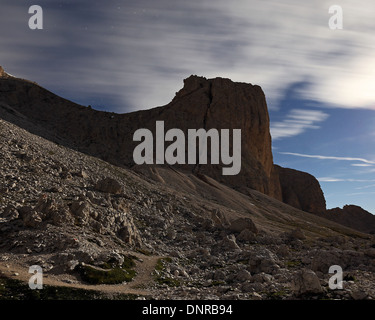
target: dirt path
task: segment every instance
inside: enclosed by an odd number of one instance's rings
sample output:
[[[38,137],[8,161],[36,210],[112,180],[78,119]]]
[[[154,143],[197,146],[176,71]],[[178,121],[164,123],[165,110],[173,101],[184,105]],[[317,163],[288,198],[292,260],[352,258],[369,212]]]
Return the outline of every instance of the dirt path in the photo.
[[[132,282],[113,285],[89,285],[78,282],[76,278],[69,274],[57,275],[50,274],[46,271],[43,275],[43,285],[60,286],[90,290],[94,290],[112,294],[121,294],[150,295],[150,290],[147,289],[153,282],[152,274],[155,269],[156,264],[160,256],[141,256],[142,261],[136,261],[136,268],[137,274]],[[32,274],[28,273],[29,269],[29,265],[22,264],[22,262],[6,261],[0,261],[0,273],[4,274],[7,277],[23,281],[28,283],[29,280]]]

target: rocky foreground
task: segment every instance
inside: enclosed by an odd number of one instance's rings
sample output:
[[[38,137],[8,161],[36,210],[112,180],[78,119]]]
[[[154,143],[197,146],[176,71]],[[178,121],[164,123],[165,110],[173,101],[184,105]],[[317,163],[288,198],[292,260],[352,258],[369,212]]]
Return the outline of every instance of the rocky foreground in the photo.
[[[256,191],[244,195],[226,187],[205,176],[188,175],[178,182],[197,192],[186,192],[148,178],[139,172],[117,167],[97,158],[88,156],[36,136],[4,120],[0,120],[0,240],[0,266],[3,275],[16,279],[21,277],[20,270],[27,272],[30,265],[38,264],[43,268],[45,280],[56,279],[53,285],[82,287],[105,291],[110,286],[112,295],[121,292],[134,293],[138,298],[157,299],[375,299],[375,248],[372,237],[291,207]],[[328,285],[331,276],[328,272],[330,265],[340,265],[343,270],[343,289],[331,290]],[[104,273],[109,283],[90,276],[92,270]],[[121,277],[108,277],[116,270],[122,270]],[[4,294],[0,284],[0,297]]]

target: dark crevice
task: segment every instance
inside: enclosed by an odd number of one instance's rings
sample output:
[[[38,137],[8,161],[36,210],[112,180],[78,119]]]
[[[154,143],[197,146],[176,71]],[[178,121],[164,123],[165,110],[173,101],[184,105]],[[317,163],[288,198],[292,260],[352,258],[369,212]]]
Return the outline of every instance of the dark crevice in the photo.
[[[206,129],[208,114],[210,108],[212,104],[213,99],[212,88],[212,82],[209,83],[208,93],[208,97],[209,99],[203,121],[203,128]]]
[[[207,130],[207,122],[209,110],[212,104],[213,100],[212,86],[212,82],[209,82],[208,93],[208,101],[206,111],[203,120],[203,129]],[[199,158],[199,153],[197,153],[196,158],[196,162],[193,168],[192,172],[195,173],[199,173],[200,169]]]

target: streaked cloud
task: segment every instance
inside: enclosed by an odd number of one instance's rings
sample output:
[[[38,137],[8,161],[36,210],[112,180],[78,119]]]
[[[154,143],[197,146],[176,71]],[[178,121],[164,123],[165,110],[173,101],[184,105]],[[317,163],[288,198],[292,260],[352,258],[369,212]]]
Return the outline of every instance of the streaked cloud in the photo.
[[[365,179],[347,179],[343,178],[325,177],[320,177],[316,179],[321,182],[359,182],[364,183],[375,182],[375,179],[371,180]]]
[[[318,129],[319,127],[317,124],[326,120],[329,115],[319,110],[314,110],[292,109],[286,117],[286,119],[281,122],[271,122],[271,135],[273,140],[299,135],[308,129]]]
[[[315,155],[303,154],[299,153],[287,152],[278,152],[281,154],[290,155],[299,157],[312,158],[324,160],[328,160],[347,161],[355,161],[362,162],[368,165],[375,165],[375,161],[369,160],[363,158],[351,157],[343,157],[333,156]]]
[[[375,184],[370,184],[372,185],[368,185],[360,187],[356,187],[355,189],[359,190],[371,188],[375,187]]]
[[[350,193],[344,195],[346,196],[355,196],[366,195],[375,194],[375,190],[374,192],[362,192]]]
[[[351,164],[351,166],[360,167],[370,167],[373,165],[368,163],[367,163],[364,163],[360,164]]]
[[[345,181],[345,179],[341,179],[330,177],[321,177],[316,179],[320,182],[341,182]]]
[[[111,97],[113,108],[122,112],[161,105],[170,101],[175,93],[182,85],[182,79],[194,74],[210,77],[227,77],[235,81],[248,82],[262,86],[270,108],[277,108],[279,99],[293,83],[304,82],[308,84],[297,92],[303,98],[317,101],[328,107],[375,109],[375,55],[375,22],[372,11],[373,1],[361,0],[351,3],[339,0],[333,4],[342,5],[344,13],[344,29],[333,31],[328,26],[330,1],[318,0],[310,3],[293,0],[278,1],[240,0],[233,2],[218,0],[213,3],[207,0],[178,2],[145,0],[120,2],[109,0],[104,3],[84,0],[54,2],[42,0],[37,3],[44,8],[45,20],[45,31],[29,32],[27,25],[29,2],[24,0],[17,1],[3,0],[2,5],[2,20],[0,24],[0,36],[2,40],[1,62],[10,73],[32,79],[54,90],[58,89],[69,97],[97,96]]]

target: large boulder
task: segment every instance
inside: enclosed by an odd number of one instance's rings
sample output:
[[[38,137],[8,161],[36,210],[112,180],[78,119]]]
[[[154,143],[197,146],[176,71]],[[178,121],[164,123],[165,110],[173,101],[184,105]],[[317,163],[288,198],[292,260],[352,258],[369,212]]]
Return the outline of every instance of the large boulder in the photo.
[[[297,272],[297,273],[293,279],[291,288],[295,295],[299,296],[307,294],[319,294],[323,293],[323,290],[321,286],[320,281],[315,272],[309,269],[305,268],[301,270]]]
[[[120,194],[122,191],[122,187],[120,183],[116,180],[112,178],[106,177],[106,178],[99,180],[95,185],[95,189],[98,191],[106,193],[116,194]]]
[[[258,233],[258,229],[250,218],[240,217],[242,218],[238,218],[230,222],[228,229],[233,232],[241,233],[242,231],[247,230],[248,230],[254,233]]]

